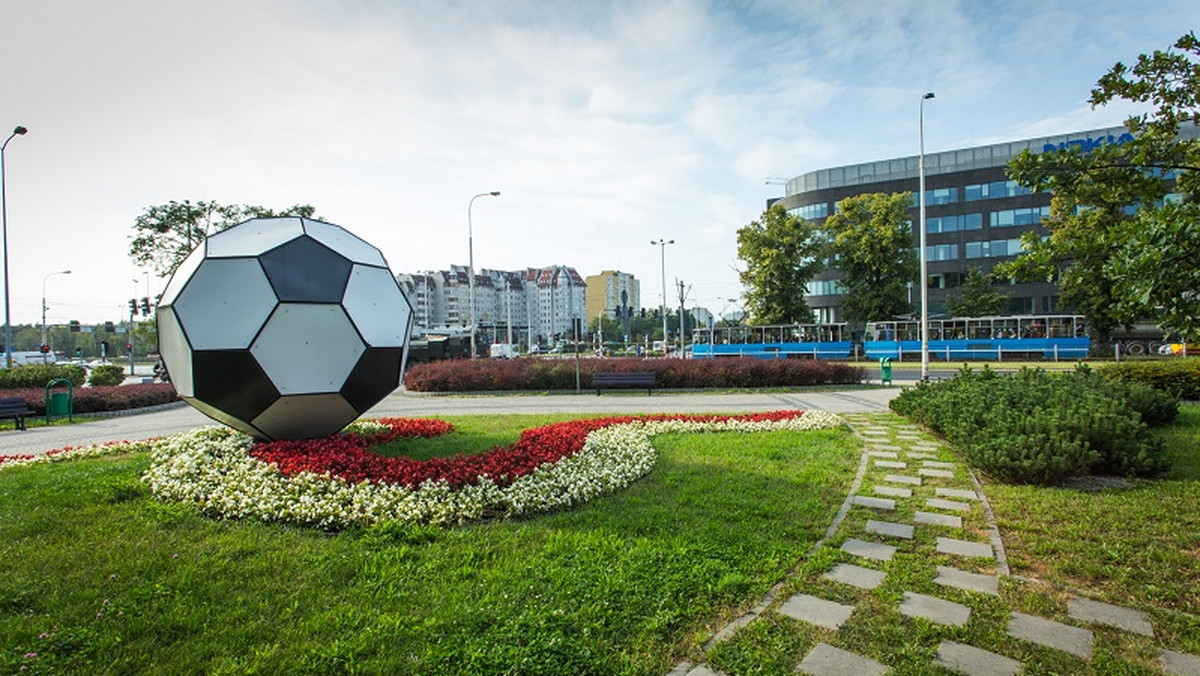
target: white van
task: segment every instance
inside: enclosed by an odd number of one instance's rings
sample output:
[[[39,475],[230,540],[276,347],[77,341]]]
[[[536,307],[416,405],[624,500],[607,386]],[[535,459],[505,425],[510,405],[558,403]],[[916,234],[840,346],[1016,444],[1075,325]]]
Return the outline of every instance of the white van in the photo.
[[[52,352],[44,354],[39,351],[13,351],[12,356],[13,364],[17,366],[22,365],[47,363],[48,364],[56,363],[56,355]],[[0,367],[4,366],[4,358],[0,354]]]
[[[512,344],[500,343],[490,345],[489,350],[489,354],[490,358],[495,358],[510,359],[518,357],[518,352],[516,346]]]

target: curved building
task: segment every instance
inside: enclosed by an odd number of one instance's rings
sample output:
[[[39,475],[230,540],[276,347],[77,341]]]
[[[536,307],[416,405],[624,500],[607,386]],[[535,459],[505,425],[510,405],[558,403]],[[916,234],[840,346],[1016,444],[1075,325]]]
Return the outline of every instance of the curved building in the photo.
[[[1120,126],[1061,135],[925,154],[927,253],[930,313],[942,312],[946,298],[955,293],[971,266],[988,273],[998,262],[1010,260],[1021,251],[1019,236],[1029,230],[1045,232],[1039,221],[1049,215],[1050,193],[1032,193],[1007,178],[1007,162],[1024,150],[1038,152],[1073,146],[1087,150],[1104,144],[1123,143],[1132,138],[1126,128]],[[820,224],[844,198],[867,193],[913,192],[912,210],[914,248],[919,246],[917,197],[918,185],[918,155],[818,170],[789,179],[781,202],[791,214]],[[1050,282],[1012,284],[1001,289],[1011,300],[1012,314],[1063,312],[1058,305],[1058,289]],[[841,322],[839,272],[835,268],[817,275],[809,286],[807,299],[819,322]],[[1197,138],[1195,125],[1182,128],[1180,137]],[[910,287],[914,307],[919,306],[919,287]]]

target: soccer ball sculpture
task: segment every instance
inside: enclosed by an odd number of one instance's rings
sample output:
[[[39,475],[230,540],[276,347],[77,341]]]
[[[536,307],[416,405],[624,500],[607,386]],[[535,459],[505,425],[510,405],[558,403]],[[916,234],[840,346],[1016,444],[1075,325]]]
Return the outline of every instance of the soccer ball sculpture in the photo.
[[[337,225],[301,218],[265,218],[246,221],[209,237],[186,258],[169,280],[157,308],[159,349],[178,394],[191,405],[218,421],[261,440],[298,439],[334,434],[396,389],[402,381],[412,310],[379,250]]]

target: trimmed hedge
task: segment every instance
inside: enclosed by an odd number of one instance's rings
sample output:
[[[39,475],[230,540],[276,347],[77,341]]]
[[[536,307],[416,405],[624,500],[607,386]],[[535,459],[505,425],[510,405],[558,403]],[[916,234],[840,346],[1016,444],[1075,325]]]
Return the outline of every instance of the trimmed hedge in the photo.
[[[892,410],[936,431],[961,451],[968,463],[995,479],[1015,483],[1056,484],[1071,476],[1090,474],[1153,475],[1165,469],[1160,443],[1148,434],[1147,426],[1169,422],[1178,414],[1178,399],[1141,384],[1104,378],[1084,365],[1071,374],[1052,374],[1040,369],[1025,369],[1014,375],[999,375],[986,367],[978,373],[965,367],[956,378],[906,389],[890,403]]]
[[[1097,369],[1104,377],[1114,379],[1141,383],[1188,401],[1200,401],[1200,357],[1188,357],[1149,361],[1129,361],[1117,364],[1108,364]]]
[[[89,385],[98,386],[112,386],[119,385],[125,380],[125,374],[123,366],[113,365],[101,365],[93,368],[88,378]]]
[[[865,381],[866,369],[842,363],[791,359],[767,360],[748,358],[695,359],[646,359],[632,358],[598,359],[589,358],[579,360],[581,388],[592,388],[592,373],[600,372],[654,371],[657,376],[657,388],[717,388],[784,387],[832,384],[856,384]],[[515,391],[573,390],[576,386],[576,361],[572,359],[519,358],[508,360],[449,360],[409,365],[403,382],[409,390],[427,392]]]
[[[74,414],[84,413],[127,410],[168,403],[180,400],[170,383],[149,383],[132,385],[87,387],[74,389]],[[29,407],[41,415],[45,415],[45,392],[44,388],[6,389],[0,390],[0,397],[22,397]],[[64,390],[60,388],[54,388],[56,392]]]
[[[0,389],[43,388],[52,380],[59,378],[66,378],[77,387],[83,386],[88,374],[83,367],[72,364],[31,364],[16,366],[10,369],[0,368]]]

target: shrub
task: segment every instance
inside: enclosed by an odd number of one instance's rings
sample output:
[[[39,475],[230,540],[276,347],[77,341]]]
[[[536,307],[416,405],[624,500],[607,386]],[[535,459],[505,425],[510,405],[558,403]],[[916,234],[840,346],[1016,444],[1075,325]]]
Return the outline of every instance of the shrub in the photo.
[[[37,388],[43,388],[53,379],[64,378],[70,381],[77,387],[83,386],[87,373],[82,367],[72,364],[31,364],[27,365],[15,366],[10,369],[0,369],[0,389]]]
[[[1160,424],[1174,418],[1179,403],[1171,397],[1136,383],[1107,380],[1084,366],[1070,374],[1054,375],[1041,370],[1025,369],[1011,376],[1000,376],[986,367],[978,373],[965,367],[956,378],[934,384],[922,383],[901,393],[891,404],[893,410],[933,429],[959,448],[970,464],[996,479],[1017,483],[1055,484],[1070,476],[1091,473],[1115,473],[1127,475],[1150,475],[1164,469],[1160,444],[1147,434],[1147,424]]]
[[[75,388],[74,393],[74,413],[83,413],[128,410],[179,401],[179,397],[170,383],[149,383],[145,384]],[[45,388],[0,389],[0,397],[22,397],[29,407],[41,415],[45,415]]]
[[[87,382],[94,386],[109,386],[120,385],[125,379],[123,367],[115,365],[101,365],[93,368]]]
[[[1104,365],[1097,370],[1105,377],[1114,380],[1140,383],[1170,394],[1181,399],[1192,401],[1200,401],[1200,357],[1189,357],[1150,361],[1129,361],[1121,363]]]
[[[693,360],[620,358],[599,360],[589,358],[579,360],[579,381],[582,388],[591,389],[593,372],[655,371],[659,388],[713,388],[780,387],[861,383],[865,377],[865,369],[843,363],[790,359],[766,360],[747,358],[697,359]],[[447,360],[409,365],[403,383],[411,391],[440,392],[530,390],[573,390],[576,386],[576,363],[574,359],[521,358],[509,360]]]

